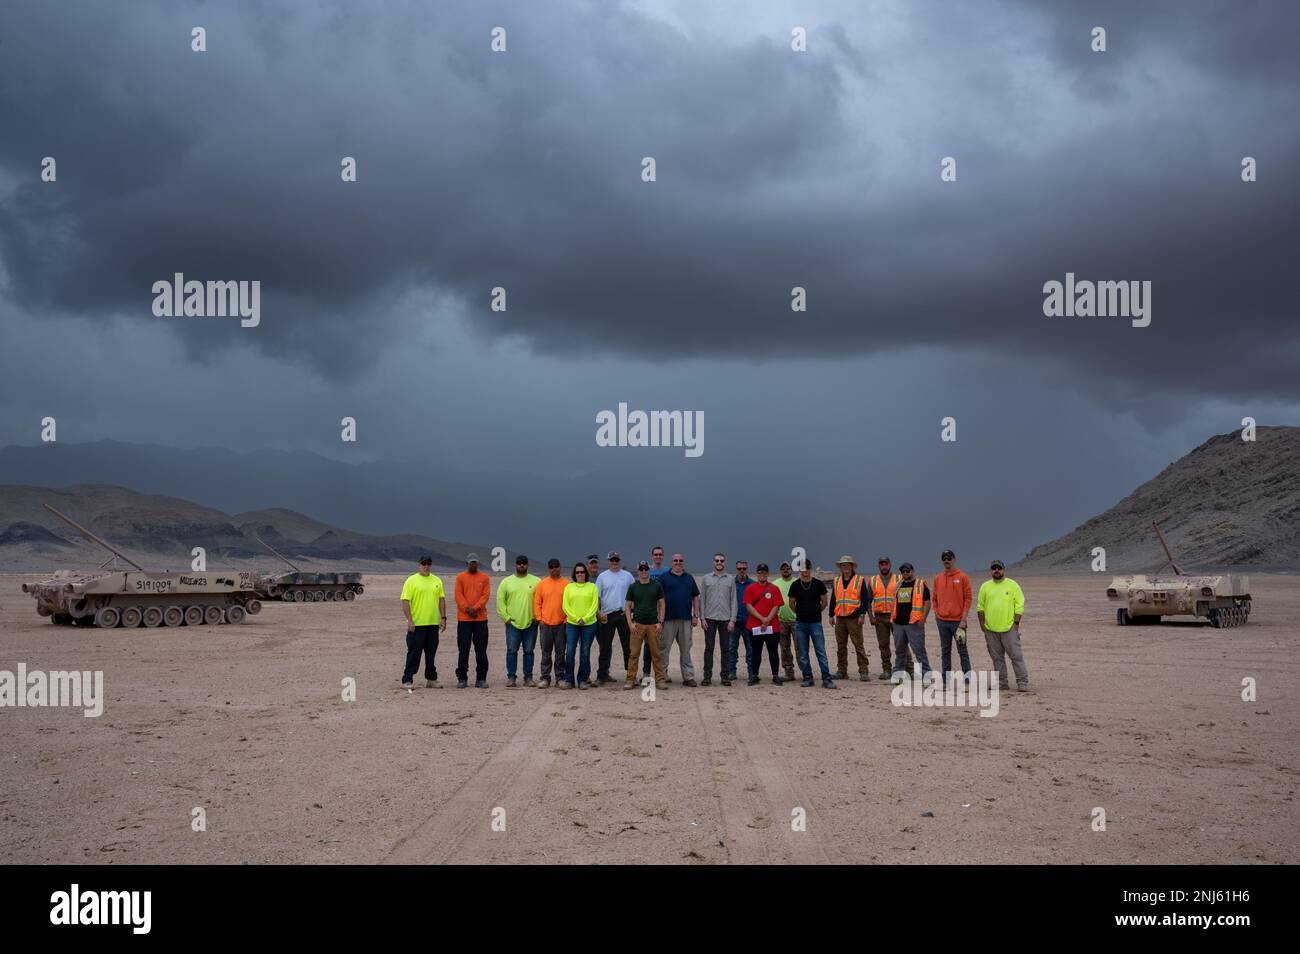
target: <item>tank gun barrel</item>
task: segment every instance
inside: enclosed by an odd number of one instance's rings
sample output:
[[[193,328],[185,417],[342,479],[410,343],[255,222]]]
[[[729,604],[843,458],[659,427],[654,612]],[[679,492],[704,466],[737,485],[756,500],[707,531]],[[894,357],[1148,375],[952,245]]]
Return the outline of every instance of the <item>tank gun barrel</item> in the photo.
[[[260,535],[254,534],[256,540],[277,557],[285,563],[296,572],[301,572],[300,568],[298,567],[276,550],[269,544],[260,537]]]
[[[1183,575],[1183,572],[1176,562],[1158,525],[1153,522],[1153,526],[1170,564],[1176,574]]]
[[[48,504],[43,504],[44,508],[113,554],[141,572],[147,572],[141,566],[99,537],[67,516]]]

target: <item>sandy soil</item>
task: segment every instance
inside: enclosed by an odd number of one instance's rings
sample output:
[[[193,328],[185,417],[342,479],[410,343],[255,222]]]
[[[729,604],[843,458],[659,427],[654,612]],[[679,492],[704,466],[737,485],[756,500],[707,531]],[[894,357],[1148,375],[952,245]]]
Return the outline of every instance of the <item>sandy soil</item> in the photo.
[[[272,605],[243,626],[122,631],[54,627],[41,618],[13,575],[0,577],[0,669],[103,669],[106,711],[96,720],[70,709],[0,709],[0,854],[10,862],[1014,862],[1300,862],[1296,620],[1300,607],[1300,578],[1255,577],[1256,609],[1249,626],[1220,632],[1199,624],[1117,628],[1098,579],[1021,579],[1030,601],[1024,639],[1034,693],[1004,693],[996,719],[965,710],[892,707],[887,683],[846,681],[839,692],[774,685],[667,689],[652,703],[616,688],[587,692],[504,688],[503,631],[492,622],[490,690],[454,689],[454,638],[438,654],[441,689],[398,690],[404,644],[395,577],[369,578],[365,595],[352,604]],[[356,678],[358,701],[341,701],[341,679]],[[1241,681],[1256,678],[1259,701],[1242,702]],[[191,810],[205,808],[207,831],[191,831]],[[1107,811],[1107,831],[1090,829],[1094,806]],[[795,808],[806,811],[807,831],[790,830]],[[492,831],[494,808],[505,808],[506,832]],[[977,669],[990,665],[981,641],[973,649]],[[931,622],[927,643],[937,659],[939,638]]]

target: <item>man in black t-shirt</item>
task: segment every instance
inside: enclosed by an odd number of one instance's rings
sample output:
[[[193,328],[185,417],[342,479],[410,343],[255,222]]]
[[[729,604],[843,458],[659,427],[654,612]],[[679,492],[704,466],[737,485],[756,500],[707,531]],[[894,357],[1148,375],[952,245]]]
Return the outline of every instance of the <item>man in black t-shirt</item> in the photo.
[[[809,563],[805,558],[802,562],[799,577],[792,582],[788,591],[788,601],[796,616],[795,625],[796,654],[803,678],[801,685],[808,688],[814,685],[809,657],[809,641],[813,644],[821,672],[823,688],[837,688],[833,682],[825,647],[825,639],[821,619],[827,605],[829,597],[827,588],[822,581],[813,577]]]
[[[893,618],[894,656],[893,684],[899,684],[905,671],[905,657],[909,647],[914,658],[921,665],[923,685],[927,685],[934,679],[925,646],[925,624],[931,608],[931,594],[925,581],[916,577],[912,565],[905,562],[899,567],[901,578],[895,592],[895,608]]]

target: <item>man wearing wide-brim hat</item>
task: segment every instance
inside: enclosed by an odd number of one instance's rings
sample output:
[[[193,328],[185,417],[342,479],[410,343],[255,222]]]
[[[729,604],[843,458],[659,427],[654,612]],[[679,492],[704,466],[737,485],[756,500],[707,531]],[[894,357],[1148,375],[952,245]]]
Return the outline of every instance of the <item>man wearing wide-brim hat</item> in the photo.
[[[857,573],[857,561],[850,555],[844,554],[836,561],[840,571],[833,583],[829,608],[836,641],[837,667],[835,679],[847,679],[847,658],[848,640],[852,640],[855,650],[858,674],[861,681],[869,681],[869,662],[863,639],[863,618],[866,614],[868,604],[865,579]]]

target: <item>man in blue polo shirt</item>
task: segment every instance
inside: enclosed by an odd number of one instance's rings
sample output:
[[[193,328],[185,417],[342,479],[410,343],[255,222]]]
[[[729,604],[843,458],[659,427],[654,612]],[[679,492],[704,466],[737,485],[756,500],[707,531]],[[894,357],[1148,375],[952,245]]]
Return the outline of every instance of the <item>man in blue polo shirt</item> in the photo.
[[[661,639],[661,655],[663,672],[667,682],[673,681],[667,677],[672,646],[676,643],[679,653],[679,665],[684,687],[693,687],[697,685],[691,656],[692,634],[698,619],[700,591],[692,575],[685,572],[683,555],[679,553],[672,555],[670,570],[659,577],[658,581],[664,589],[665,617]]]

